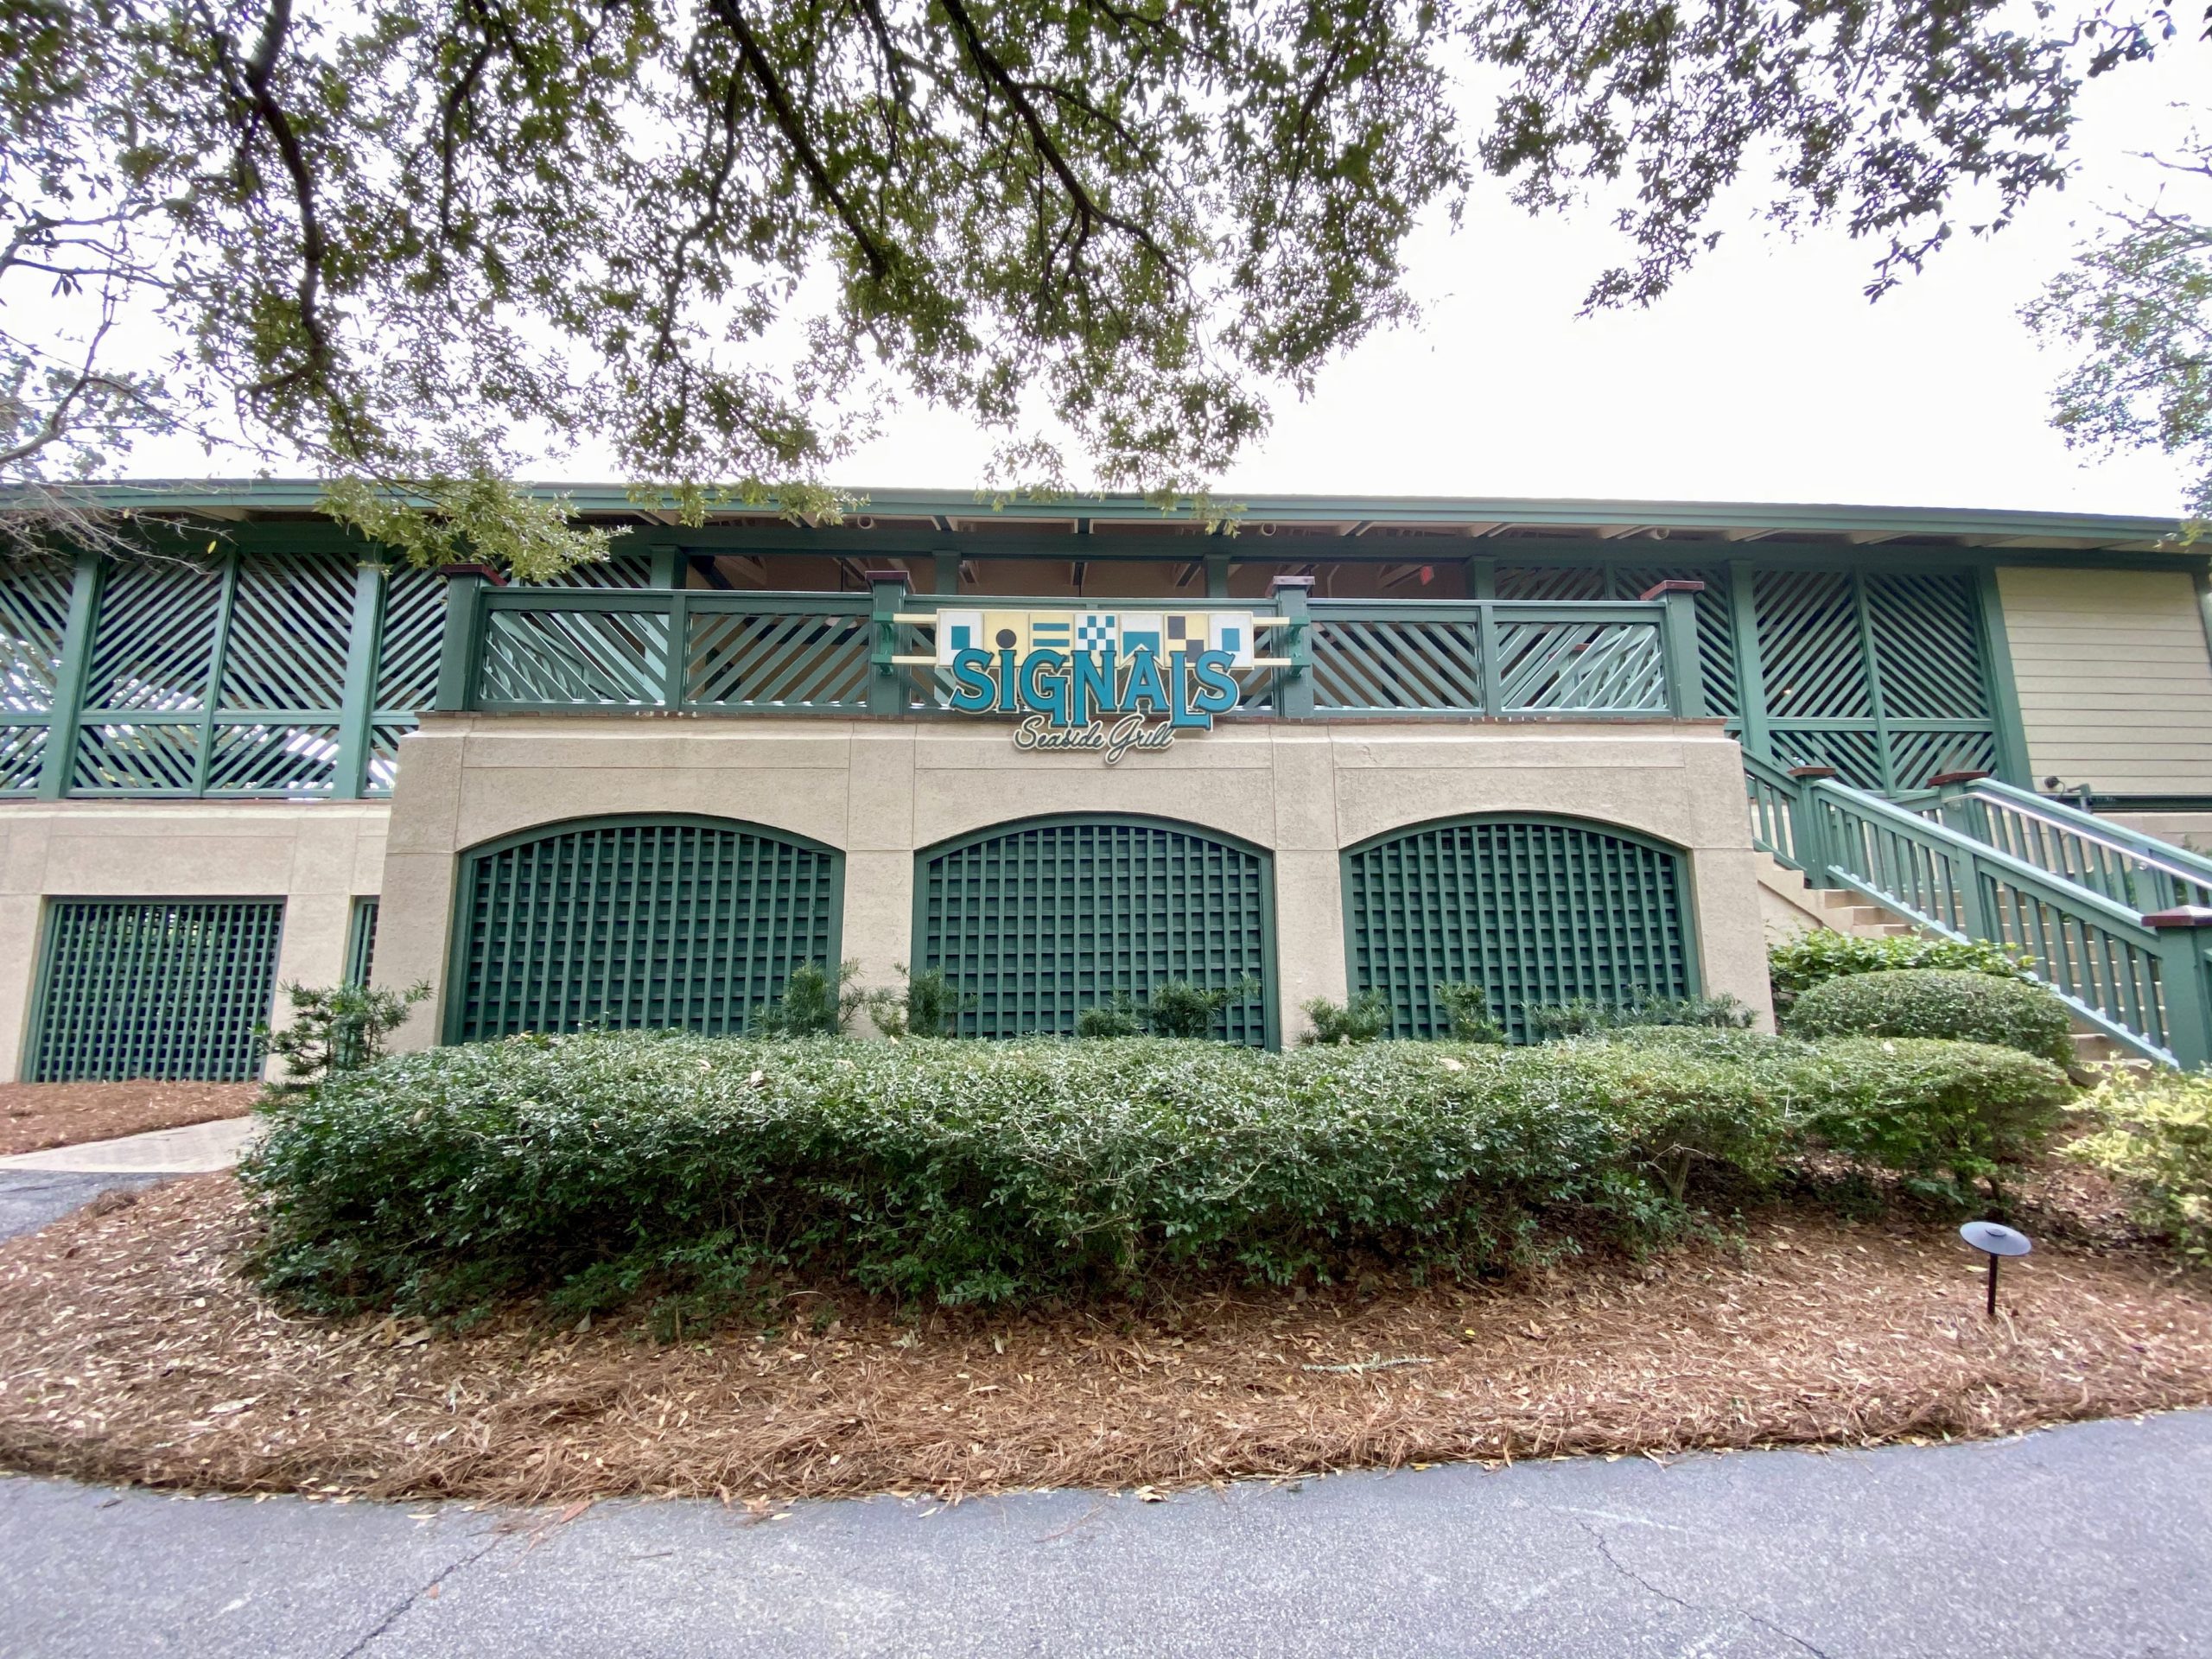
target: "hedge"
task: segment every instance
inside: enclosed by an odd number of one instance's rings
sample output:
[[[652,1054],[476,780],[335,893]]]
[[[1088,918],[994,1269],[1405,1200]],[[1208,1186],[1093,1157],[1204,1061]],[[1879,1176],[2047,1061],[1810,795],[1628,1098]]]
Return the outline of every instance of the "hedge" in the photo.
[[[1904,969],[1829,980],[1802,995],[1783,1021],[1786,1032],[1808,1039],[1857,1034],[1956,1039],[2015,1047],[2063,1066],[2075,1059],[2071,1015],[2058,997],[2037,984],[1968,972]]]
[[[2063,1096],[2063,1077],[2018,1053],[1945,1045],[1878,1045],[1837,1052],[1751,1033],[1682,1029],[1675,1042],[1580,1040],[1512,1051],[1483,1045],[1390,1043],[1274,1053],[1160,1039],[1009,1043],[766,1041],[630,1033],[522,1039],[399,1056],[282,1103],[240,1168],[268,1225],[256,1262],[265,1286],[312,1311],[461,1314],[513,1295],[542,1294],[567,1315],[648,1294],[713,1311],[775,1271],[843,1274],[870,1291],[958,1302],[996,1302],[1133,1287],[1164,1274],[1224,1271],[1276,1282],[1343,1274],[1377,1251],[1397,1262],[1465,1274],[1565,1247],[1592,1229],[1635,1243],[1665,1235],[1706,1183],[1762,1178],[1823,1113],[1913,1117],[1939,1096],[1949,1115],[1982,1102]]]
[[[2164,1235],[2180,1253],[2201,1263],[2212,1263],[2212,1073],[2115,1068],[2086,1103],[2086,1114],[2097,1128],[2068,1147],[2067,1154],[2102,1171],[2120,1185],[2137,1220]]]
[[[1873,938],[1822,928],[1799,932],[1769,947],[1770,977],[1777,1011],[1785,1014],[1803,993],[1831,979],[1859,974],[1923,969],[1977,973],[1999,978],[2023,979],[2036,959],[1998,943],[1975,940],[1958,940],[1918,933]]]

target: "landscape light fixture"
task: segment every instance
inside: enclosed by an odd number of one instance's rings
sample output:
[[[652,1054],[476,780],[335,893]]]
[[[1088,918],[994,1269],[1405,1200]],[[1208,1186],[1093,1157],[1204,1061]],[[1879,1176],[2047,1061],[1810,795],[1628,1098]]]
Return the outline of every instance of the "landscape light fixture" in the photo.
[[[1999,1270],[2000,1258],[2026,1255],[2033,1248],[2028,1236],[2012,1229],[1993,1222],[1976,1221],[1963,1224],[1959,1230],[1961,1237],[1972,1247],[1984,1253],[1987,1259],[1986,1313],[1991,1319],[1996,1318]]]

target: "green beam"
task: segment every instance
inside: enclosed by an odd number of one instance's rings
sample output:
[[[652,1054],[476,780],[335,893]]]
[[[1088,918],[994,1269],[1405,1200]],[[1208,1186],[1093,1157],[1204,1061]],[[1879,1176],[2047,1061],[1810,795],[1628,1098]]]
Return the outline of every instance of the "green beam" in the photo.
[[[98,555],[81,550],[75,555],[69,604],[37,794],[41,799],[60,799],[67,794],[73,768],[93,643],[99,591],[105,573]]]

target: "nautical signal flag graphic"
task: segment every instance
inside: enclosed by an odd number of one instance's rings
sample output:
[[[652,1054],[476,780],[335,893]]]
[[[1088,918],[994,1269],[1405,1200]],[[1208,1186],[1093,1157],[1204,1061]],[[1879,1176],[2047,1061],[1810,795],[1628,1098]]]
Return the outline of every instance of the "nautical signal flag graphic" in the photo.
[[[1217,611],[1180,613],[945,610],[937,613],[937,659],[948,667],[959,650],[979,649],[994,653],[1010,650],[1020,658],[1034,649],[1096,654],[1112,649],[1125,661],[1141,652],[1160,657],[1211,650],[1229,653],[1236,667],[1249,668],[1254,661],[1255,631],[1250,613]]]

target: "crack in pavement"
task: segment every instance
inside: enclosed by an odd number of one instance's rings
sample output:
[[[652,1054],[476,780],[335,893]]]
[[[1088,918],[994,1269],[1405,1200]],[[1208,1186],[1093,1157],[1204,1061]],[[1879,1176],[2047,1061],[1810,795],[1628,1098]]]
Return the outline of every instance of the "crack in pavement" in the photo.
[[[444,1583],[449,1576],[477,1563],[496,1548],[505,1536],[495,1529],[482,1545],[472,1552],[450,1560],[424,1584],[394,1605],[382,1620],[341,1655],[339,1659],[356,1659],[378,1640],[390,1632],[405,1613]]]
[[[1714,1605],[1692,1602],[1665,1589],[1625,1565],[1614,1554],[1606,1535],[1589,1522],[1578,1520],[1576,1524],[1590,1536],[1602,1558],[1619,1576],[1649,1593],[1688,1611],[1708,1617],[1738,1617],[1756,1626],[1783,1638],[1818,1659],[1831,1659],[1824,1650],[1802,1637],[1747,1609],[1727,1603]]]

